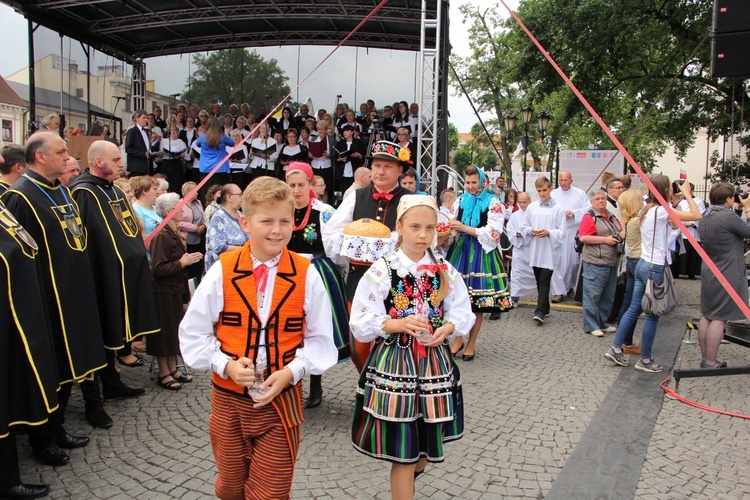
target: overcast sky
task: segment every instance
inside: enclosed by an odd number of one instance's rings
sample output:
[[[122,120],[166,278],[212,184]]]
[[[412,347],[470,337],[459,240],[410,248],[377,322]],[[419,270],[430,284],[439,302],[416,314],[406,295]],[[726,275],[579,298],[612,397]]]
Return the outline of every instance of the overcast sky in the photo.
[[[418,101],[416,95],[418,54],[413,52],[347,47],[342,47],[320,68],[308,78],[291,97],[301,102],[310,97],[316,110],[320,108],[333,109],[337,93],[342,95],[342,101],[357,109],[360,103],[372,97],[378,107],[399,100]],[[0,3],[0,42],[4,48],[0,64],[0,74],[6,76],[28,66],[27,21],[8,6]],[[269,47],[256,49],[263,58],[275,58],[288,78],[288,85],[293,88],[304,79],[334,47],[303,46],[299,47]],[[190,68],[189,55],[147,58],[147,78],[155,80],[157,92],[166,95],[182,92],[185,88]],[[466,98],[455,94],[453,89],[449,98],[450,121],[456,124],[460,132],[468,132],[477,121]],[[450,35],[454,53],[464,56],[469,52],[465,25],[458,7],[465,2],[457,2],[451,5]],[[60,40],[58,35],[50,32],[42,33],[40,28],[35,35],[35,54],[38,59],[50,53],[60,54]],[[66,40],[63,45],[63,55],[77,61],[84,68],[85,62],[78,42]],[[476,0],[471,3],[483,9],[498,5],[495,0]],[[96,65],[112,64],[112,60],[97,52]],[[509,5],[515,9],[519,0],[509,0]]]

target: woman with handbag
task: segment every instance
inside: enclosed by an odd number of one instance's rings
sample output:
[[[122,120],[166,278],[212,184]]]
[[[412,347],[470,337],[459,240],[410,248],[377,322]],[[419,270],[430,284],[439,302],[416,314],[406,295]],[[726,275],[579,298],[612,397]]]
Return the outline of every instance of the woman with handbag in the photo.
[[[669,226],[675,227],[675,223],[669,219],[668,213],[651,192],[650,203],[645,206],[640,217],[641,241],[641,257],[636,266],[634,274],[635,280],[631,302],[629,307],[618,327],[612,347],[603,355],[618,366],[629,366],[626,355],[622,351],[622,345],[627,333],[643,311],[642,302],[649,280],[656,284],[671,287],[671,273],[664,273],[667,262]],[[659,314],[647,314],[643,327],[641,353],[640,358],[635,366],[636,370],[648,373],[657,373],[663,371],[663,367],[654,362],[651,352],[659,320]],[[700,220],[702,216],[696,204],[689,195],[689,184],[685,180],[679,187],[688,200],[690,211],[672,210],[681,221],[691,221]],[[670,181],[667,176],[657,175],[650,180],[664,200],[670,201]]]
[[[712,187],[709,193],[710,206],[698,229],[705,251],[744,302],[748,302],[748,292],[744,251],[744,238],[750,238],[750,225],[735,214],[732,209],[735,202],[735,187],[727,183],[721,183]],[[701,368],[715,368],[726,367],[726,362],[719,362],[716,358],[726,322],[746,319],[743,314],[704,262],[701,269],[701,317],[698,338],[702,355]],[[739,199],[746,212],[750,211],[750,197]]]

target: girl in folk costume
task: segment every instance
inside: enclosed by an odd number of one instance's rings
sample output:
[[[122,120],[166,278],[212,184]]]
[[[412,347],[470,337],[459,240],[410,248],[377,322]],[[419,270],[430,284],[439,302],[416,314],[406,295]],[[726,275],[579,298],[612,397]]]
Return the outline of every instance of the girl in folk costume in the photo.
[[[504,227],[503,206],[499,199],[489,190],[484,190],[485,174],[481,169],[470,165],[465,171],[465,191],[455,202],[452,210],[454,218],[449,224],[458,234],[448,251],[446,259],[460,272],[467,287],[470,291],[471,307],[476,317],[462,360],[473,361],[475,353],[475,343],[482,325],[483,312],[504,312],[510,309],[510,305],[507,277],[502,262],[502,256],[497,250]],[[457,338],[452,348],[454,354],[463,349],[463,339]]]
[[[428,462],[443,462],[443,443],[461,438],[463,429],[463,406],[459,372],[446,341],[448,335],[465,335],[473,325],[474,319],[466,287],[458,272],[430,249],[435,233],[438,209],[431,197],[419,195],[405,195],[398,204],[396,230],[399,236],[398,249],[377,260],[359,283],[352,304],[350,325],[353,334],[361,343],[376,340],[359,380],[352,429],[352,443],[357,450],[371,457],[392,462],[391,491],[393,499],[413,499],[414,479],[423,472]]]
[[[335,211],[332,207],[317,199],[311,185],[314,177],[311,166],[301,162],[291,162],[286,171],[286,179],[294,198],[294,216],[292,236],[287,248],[304,257],[308,258],[323,280],[331,305],[333,320],[333,331],[334,341],[339,352],[339,361],[348,357],[349,332],[346,295],[342,277],[338,267],[326,256],[322,239],[322,231]],[[310,392],[307,403],[307,408],[314,408],[320,405],[322,400],[322,375],[310,375]]]

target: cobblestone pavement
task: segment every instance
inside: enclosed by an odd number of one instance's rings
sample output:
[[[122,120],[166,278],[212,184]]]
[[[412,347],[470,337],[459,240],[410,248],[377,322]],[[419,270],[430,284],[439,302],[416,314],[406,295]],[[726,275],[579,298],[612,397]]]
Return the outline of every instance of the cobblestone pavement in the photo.
[[[621,371],[602,357],[613,336],[597,338],[583,333],[580,312],[568,301],[554,311],[542,328],[532,322],[533,309],[521,308],[504,315],[500,321],[485,321],[473,363],[458,361],[464,386],[466,431],[462,440],[446,445],[446,462],[430,466],[417,483],[417,498],[460,498],[545,497]],[[147,394],[136,400],[107,403],[107,409],[116,422],[110,430],[93,429],[85,422],[79,390],[75,388],[67,414],[68,432],[91,436],[93,442],[84,449],[72,450],[70,464],[59,468],[36,465],[22,435],[18,439],[24,481],[41,481],[50,485],[52,498],[212,498],[215,469],[206,429],[209,410],[210,376],[196,373],[196,381],[177,393],[161,390],[149,378],[147,367],[122,369],[126,384],[147,387]],[[640,498],[737,498],[750,495],[750,473],[746,466],[750,436],[748,421],[702,411],[668,399],[657,419],[636,495]],[[353,450],[348,439],[356,378],[354,367],[348,362],[334,367],[324,377],[324,403],[317,409],[307,411],[292,498],[389,499],[389,464],[369,459]],[[750,414],[747,375],[682,381],[679,392],[686,397],[743,414]],[[678,280],[682,306],[674,315],[687,317],[697,314],[699,282]],[[731,365],[750,364],[750,351],[730,344],[721,348],[720,357]],[[700,356],[697,346],[682,346],[676,364],[696,366]],[[617,498],[616,492],[602,492],[601,498]]]

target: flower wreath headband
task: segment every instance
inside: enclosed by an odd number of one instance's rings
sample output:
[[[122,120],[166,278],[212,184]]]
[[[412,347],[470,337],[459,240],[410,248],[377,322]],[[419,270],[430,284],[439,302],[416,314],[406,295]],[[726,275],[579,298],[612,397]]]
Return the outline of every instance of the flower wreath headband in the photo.
[[[395,143],[387,141],[377,141],[372,147],[371,154],[371,158],[378,158],[376,157],[386,158],[412,165],[411,157],[411,153],[408,148],[402,147]]]

